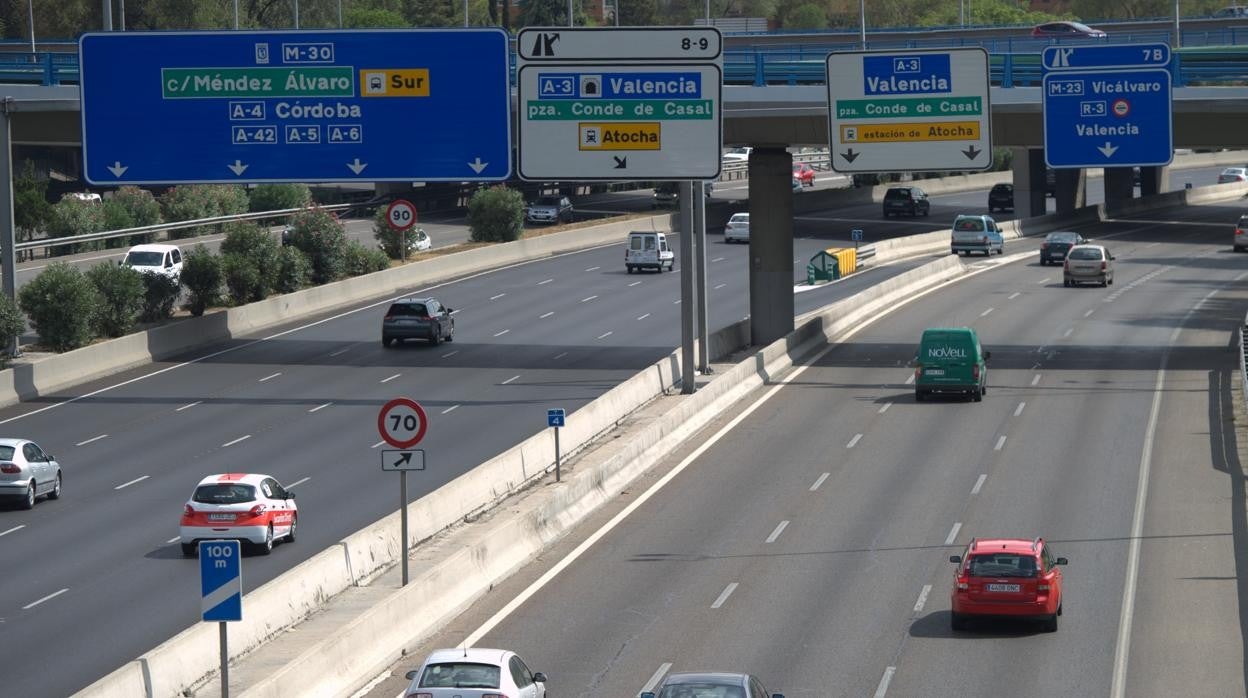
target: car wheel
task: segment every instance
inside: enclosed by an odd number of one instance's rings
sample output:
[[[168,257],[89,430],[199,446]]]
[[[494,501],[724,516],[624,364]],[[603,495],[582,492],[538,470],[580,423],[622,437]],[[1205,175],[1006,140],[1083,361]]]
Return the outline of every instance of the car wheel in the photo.
[[[915,402],[922,402],[925,400],[926,396],[924,392],[916,389],[915,394]]]
[[[296,540],[297,518],[297,514],[292,515],[291,525],[286,537],[286,542],[293,542]]]
[[[1047,266],[1047,261],[1045,258],[1041,257],[1039,261],[1040,266]]]
[[[1070,288],[1071,284],[1071,283],[1069,279],[1064,279],[1063,282],[1064,287]]]
[[[49,500],[56,500],[60,499],[62,492],[62,476],[59,472],[56,476],[55,483],[53,490],[48,495]]]
[[[950,616],[951,630],[956,631],[960,631],[966,629],[966,620],[963,615],[955,612],[951,612]]]
[[[982,402],[984,393],[982,387],[981,387],[974,390],[972,394],[972,400],[975,402]]]
[[[257,551],[260,555],[268,555],[272,552],[274,543],[274,535],[271,523],[266,530],[266,537],[264,542],[258,546]]]
[[[1113,279],[1111,276],[1108,280],[1108,285],[1113,285]]]
[[[633,267],[630,265],[626,265],[626,273],[631,275],[633,272]]]
[[[1109,283],[1109,281],[1107,277],[1102,279],[1101,284],[1102,287],[1108,287]]]
[[[436,346],[440,344],[441,340],[441,327],[437,326],[431,333],[428,341],[431,346]]]
[[[382,340],[383,347],[389,347],[392,345],[393,339],[389,337],[383,337]]]
[[[452,323],[450,331],[444,340],[449,343],[454,341],[454,334],[455,328],[453,323]]]
[[[21,503],[21,508],[27,510],[33,509],[37,497],[36,494],[36,484],[34,480],[30,480],[26,494]]]
[[[181,543],[180,546],[182,555],[185,557],[195,557],[197,553],[197,546],[193,543]]]
[[[1042,626],[1043,630],[1050,633],[1058,631],[1058,614],[1053,614],[1045,619]]]

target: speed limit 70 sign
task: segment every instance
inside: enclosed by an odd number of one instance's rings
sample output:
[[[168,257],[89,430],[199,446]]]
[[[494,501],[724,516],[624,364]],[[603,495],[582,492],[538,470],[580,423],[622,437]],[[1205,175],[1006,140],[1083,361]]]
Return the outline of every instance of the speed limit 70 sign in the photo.
[[[389,226],[395,230],[402,231],[409,229],[417,222],[417,213],[415,205],[407,200],[398,199],[391,202],[386,209],[386,219]]]
[[[408,449],[419,443],[425,435],[428,424],[426,413],[418,403],[408,398],[395,398],[384,405],[378,414],[378,427],[380,435],[386,443],[398,449]]]

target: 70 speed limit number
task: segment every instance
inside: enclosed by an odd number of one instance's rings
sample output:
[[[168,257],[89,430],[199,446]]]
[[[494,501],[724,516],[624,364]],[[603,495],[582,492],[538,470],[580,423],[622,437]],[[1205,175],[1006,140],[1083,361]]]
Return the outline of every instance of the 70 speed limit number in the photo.
[[[413,447],[423,439],[428,427],[427,415],[421,406],[415,401],[404,397],[389,400],[381,409],[378,416],[378,429],[381,436],[386,443],[397,449],[408,449]]]

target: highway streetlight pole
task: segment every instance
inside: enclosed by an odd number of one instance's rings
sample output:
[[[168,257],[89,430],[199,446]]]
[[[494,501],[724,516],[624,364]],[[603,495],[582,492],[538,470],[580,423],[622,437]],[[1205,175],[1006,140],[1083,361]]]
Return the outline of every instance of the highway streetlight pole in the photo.
[[[1173,14],[1174,20],[1174,34],[1172,44],[1176,49],[1181,47],[1180,7],[1180,0],[1175,0],[1174,5],[1174,10]]]
[[[960,26],[964,28],[966,26],[965,11],[965,0],[960,0],[959,5],[959,22]]]
[[[865,0],[860,0],[860,49],[865,51],[867,47],[866,38]]]
[[[33,55],[36,51],[36,47],[34,23],[33,8],[33,0],[28,0],[28,12],[29,20],[30,40],[31,52]]]
[[[239,28],[239,0],[233,0],[233,29],[238,30]]]

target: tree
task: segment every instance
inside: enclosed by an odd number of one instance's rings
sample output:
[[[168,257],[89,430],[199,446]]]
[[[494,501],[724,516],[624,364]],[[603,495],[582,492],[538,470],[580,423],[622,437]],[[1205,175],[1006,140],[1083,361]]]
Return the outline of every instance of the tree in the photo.
[[[825,29],[828,25],[828,19],[824,11],[820,6],[813,4],[804,4],[795,8],[783,26],[787,29]]]
[[[522,26],[568,26],[567,0],[520,0],[520,22]],[[586,19],[582,3],[576,2],[573,7],[576,26],[586,26]]]
[[[618,8],[620,26],[654,26],[659,24],[658,7],[657,0],[613,0]]]
[[[518,239],[523,235],[524,209],[523,198],[519,191],[502,186],[494,186],[477,190],[470,199],[467,218],[471,233],[471,240],[481,242],[506,242]]]
[[[348,10],[344,10],[344,27],[349,28],[407,28],[411,26],[401,13],[384,9],[376,9],[353,7]]]
[[[14,178],[14,205],[15,225],[18,233],[17,237],[20,242],[32,239],[36,232],[45,227],[51,213],[51,206],[46,199],[48,179],[37,174],[33,162],[27,161],[22,169]]]
[[[439,27],[454,26],[461,23],[455,6],[451,0],[412,0],[411,8],[407,17],[413,26],[424,27]]]

